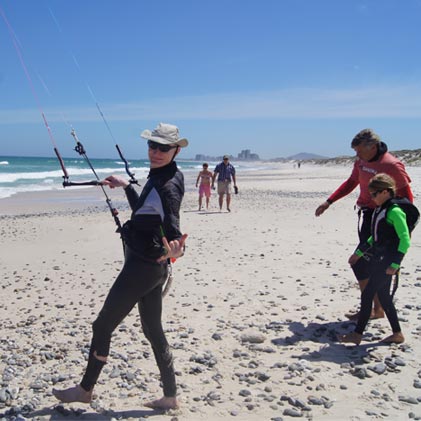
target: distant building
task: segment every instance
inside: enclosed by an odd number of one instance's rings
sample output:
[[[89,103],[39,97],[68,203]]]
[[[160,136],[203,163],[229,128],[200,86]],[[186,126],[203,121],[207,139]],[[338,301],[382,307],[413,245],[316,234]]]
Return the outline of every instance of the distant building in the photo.
[[[195,157],[195,160],[198,161],[209,161],[207,160],[211,161],[213,159],[209,159],[209,157],[205,155],[199,154],[198,153]]]
[[[233,160],[246,161],[255,161],[260,160],[260,159],[259,155],[255,153],[250,153],[252,152],[249,149],[243,150],[239,153],[238,152],[237,158],[234,158],[231,154],[229,159]],[[202,154],[198,154],[195,156],[195,160],[204,162],[207,161],[221,161],[223,157],[223,155],[219,156],[210,156]]]
[[[246,160],[250,161],[253,160],[258,160],[260,159],[258,154],[253,153],[248,149],[245,150],[242,150],[238,155],[238,160]]]

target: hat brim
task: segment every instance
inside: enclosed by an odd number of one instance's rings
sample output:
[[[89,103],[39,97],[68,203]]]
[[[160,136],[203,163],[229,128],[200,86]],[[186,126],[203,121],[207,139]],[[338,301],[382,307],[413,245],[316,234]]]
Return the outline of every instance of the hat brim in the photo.
[[[181,138],[176,141],[173,141],[165,139],[161,137],[152,136],[152,132],[151,131],[146,129],[140,135],[143,139],[151,140],[158,143],[166,145],[178,146],[182,148],[188,146],[188,140],[185,138]]]

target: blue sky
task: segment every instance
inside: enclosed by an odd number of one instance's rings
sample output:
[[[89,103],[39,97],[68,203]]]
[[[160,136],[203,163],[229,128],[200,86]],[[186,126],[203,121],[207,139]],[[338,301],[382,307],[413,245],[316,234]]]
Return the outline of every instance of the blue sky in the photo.
[[[95,105],[98,101],[117,142],[128,158],[146,157],[146,148],[138,134],[145,128],[153,129],[160,121],[178,125],[182,135],[190,139],[190,147],[181,154],[186,159],[200,153],[212,155],[236,154],[242,149],[250,149],[264,158],[289,156],[304,151],[328,156],[351,155],[350,140],[361,128],[372,127],[393,150],[421,148],[421,0],[344,1],[332,0],[77,0],[0,0],[0,4],[14,33],[32,81],[36,99],[27,80],[5,21],[0,16],[0,155],[52,156],[52,145],[37,105],[39,103],[48,121],[56,143],[63,156],[73,156],[73,140],[69,133],[72,124],[90,157],[115,157],[114,142]]]

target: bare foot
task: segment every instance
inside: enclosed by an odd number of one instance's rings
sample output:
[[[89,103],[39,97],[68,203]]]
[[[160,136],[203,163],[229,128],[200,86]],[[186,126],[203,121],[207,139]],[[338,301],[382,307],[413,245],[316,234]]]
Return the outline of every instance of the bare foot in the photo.
[[[402,332],[396,332],[398,333],[393,333],[393,334],[385,338],[380,342],[385,343],[389,343],[387,344],[394,343],[399,344],[404,342],[405,340],[404,336],[403,336]]]
[[[355,343],[353,344],[358,345],[360,344],[362,339],[362,335],[358,333],[354,332],[351,332],[351,333],[344,335],[338,335],[338,340],[343,343]]]
[[[179,406],[179,404],[176,397],[165,397],[145,403],[144,406],[154,409],[167,410],[173,409],[177,409]]]
[[[375,310],[373,309],[370,316],[370,319],[375,319],[384,318],[385,316],[385,314],[383,310]]]
[[[359,312],[355,312],[357,313],[346,313],[345,316],[346,317],[351,321],[357,321],[359,316]]]
[[[61,390],[53,389],[52,392],[55,397],[60,401],[66,403],[77,402],[86,403],[90,403],[92,399],[92,391],[87,391],[83,389],[79,384],[75,386],[67,389]]]
[[[373,310],[370,315],[370,319],[378,319],[386,317],[383,310]],[[355,313],[346,313],[345,316],[351,321],[358,321],[359,315],[361,313],[357,312]]]

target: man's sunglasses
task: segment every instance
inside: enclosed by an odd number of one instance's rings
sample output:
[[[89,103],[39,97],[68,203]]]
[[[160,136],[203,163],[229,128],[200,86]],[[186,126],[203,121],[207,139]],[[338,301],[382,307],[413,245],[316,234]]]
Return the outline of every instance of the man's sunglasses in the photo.
[[[157,148],[160,152],[164,152],[164,153],[168,152],[172,149],[174,149],[178,147],[176,146],[172,146],[161,144],[160,143],[149,140],[148,141],[148,147],[153,150],[157,150]]]

